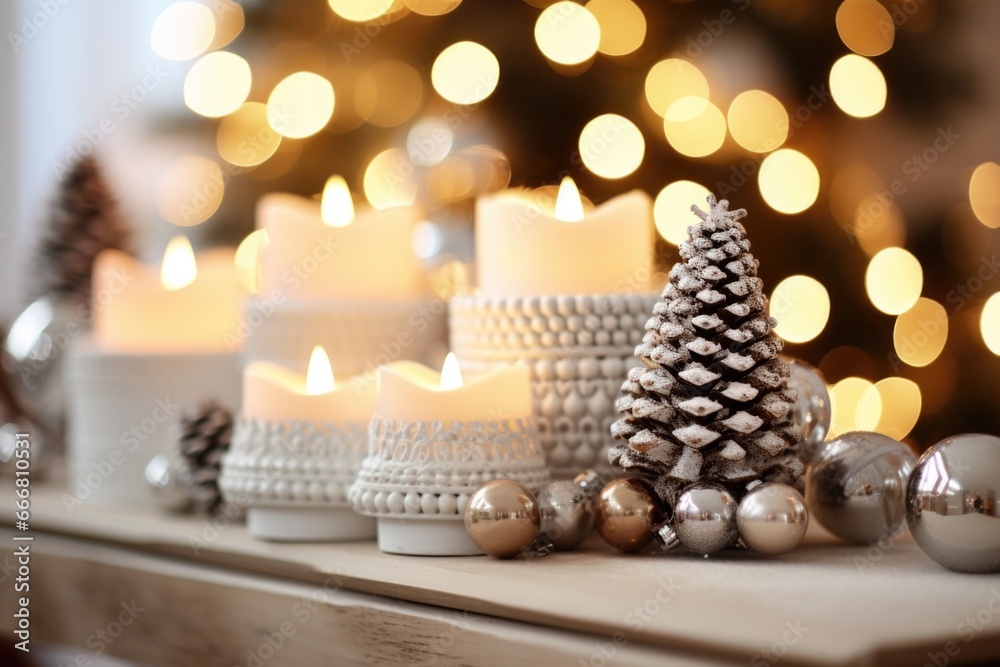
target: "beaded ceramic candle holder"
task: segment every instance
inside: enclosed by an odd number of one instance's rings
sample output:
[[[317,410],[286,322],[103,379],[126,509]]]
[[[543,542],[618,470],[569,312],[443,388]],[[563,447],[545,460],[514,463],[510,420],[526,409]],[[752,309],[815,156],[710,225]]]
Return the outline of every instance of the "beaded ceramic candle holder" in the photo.
[[[280,303],[253,298],[248,305],[245,321],[245,356],[248,361],[266,360],[293,368],[304,367],[314,346],[320,344],[326,349],[338,375],[374,374],[378,366],[405,358],[439,365],[446,351],[447,321],[446,305],[441,299],[417,299],[395,302],[287,301]]]
[[[176,437],[175,428],[184,406],[205,399],[214,399],[222,404],[235,407],[240,402],[239,354],[222,352],[188,353],[129,353],[109,351],[86,340],[81,340],[69,351],[66,370],[68,422],[68,494],[80,502],[137,502],[155,504],[153,492],[143,476],[146,466],[155,455],[168,454]]]
[[[466,532],[463,517],[468,498],[482,483],[495,479],[513,479],[536,491],[550,479],[538,445],[531,413],[527,368],[519,367],[504,368],[463,385],[459,376],[452,385],[418,363],[402,362],[381,368],[378,406],[369,430],[369,450],[349,495],[356,512],[378,518],[378,545],[384,552],[415,555],[471,555],[481,553]]]
[[[571,477],[587,468],[610,473],[607,453],[614,443],[609,430],[616,417],[614,403],[630,368],[638,363],[632,353],[642,340],[646,319],[658,297],[656,293],[640,294],[522,297],[460,296],[450,302],[451,343],[464,371],[473,376],[499,366],[523,362],[531,369],[534,414],[538,423],[540,445],[554,477]]]
[[[367,424],[359,423],[337,425],[306,422],[257,420],[241,417],[236,422],[229,452],[224,456],[220,486],[226,500],[246,507],[248,530],[257,538],[278,541],[345,541],[371,539],[375,537],[375,522],[354,512],[348,503],[346,493],[367,450]]]
[[[475,555],[483,552],[468,538],[463,519],[468,499],[483,483],[496,479],[514,480],[533,490],[540,489],[550,478],[536,444],[534,428],[528,419],[498,422],[457,422],[446,428],[441,422],[413,422],[380,420],[376,416],[371,425],[371,449],[350,492],[355,511],[379,519],[379,547],[385,552],[418,555]]]

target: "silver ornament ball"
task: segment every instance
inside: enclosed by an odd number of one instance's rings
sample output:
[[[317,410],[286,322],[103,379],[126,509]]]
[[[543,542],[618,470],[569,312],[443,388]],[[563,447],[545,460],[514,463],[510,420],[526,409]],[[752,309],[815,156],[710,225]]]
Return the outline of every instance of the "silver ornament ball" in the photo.
[[[957,572],[974,573],[1000,573],[1000,447],[1000,438],[991,435],[967,434],[944,439],[924,453],[911,474],[907,491],[906,518],[913,538],[923,551],[940,565]]]
[[[698,484],[687,488],[679,497],[674,512],[674,530],[681,544],[691,550],[703,554],[710,554],[733,546],[737,536],[736,521],[737,504],[731,493],[723,487],[712,484]]]
[[[806,481],[806,498],[809,509],[815,519],[829,531],[846,540],[867,544],[900,532],[905,518],[905,498],[907,479],[917,459],[908,446],[884,435],[868,432],[848,432],[826,443],[808,469]]]
[[[151,489],[154,500],[160,509],[170,512],[184,512],[188,510],[191,504],[187,486],[188,476],[181,463],[176,457],[160,454],[153,457],[148,463],[144,471],[145,478]]]
[[[740,502],[736,512],[737,529],[742,542],[753,552],[767,556],[776,556],[790,552],[797,547],[805,535],[808,525],[808,511],[804,500],[797,490],[785,484],[773,483],[764,483],[756,486],[747,493]]]
[[[594,508],[591,500],[580,486],[574,482],[566,480],[550,482],[539,493],[537,497],[541,521],[540,534],[550,541],[556,550],[563,551],[575,549],[590,535],[594,525]]]
[[[831,403],[825,379],[818,369],[798,359],[783,357],[788,363],[790,371],[789,384],[796,389],[798,395],[795,409],[802,427],[802,439],[799,445],[799,454],[802,461],[807,464],[815,459],[830,429],[832,413]]]

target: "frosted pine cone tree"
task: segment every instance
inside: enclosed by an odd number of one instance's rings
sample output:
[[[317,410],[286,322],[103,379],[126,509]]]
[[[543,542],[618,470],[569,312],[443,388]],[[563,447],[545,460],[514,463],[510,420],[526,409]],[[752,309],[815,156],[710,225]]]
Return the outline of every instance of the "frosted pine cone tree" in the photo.
[[[804,471],[796,452],[800,430],[795,421],[795,390],[787,384],[790,369],[777,356],[783,344],[771,331],[776,322],[767,315],[767,302],[741,219],[747,214],[743,209],[728,211],[728,201],[709,196],[709,213],[691,207],[702,221],[689,228],[690,239],[679,247],[682,261],[673,266],[661,301],[655,305],[642,342],[634,352],[646,365],[631,369],[616,406],[622,417],[612,425],[613,436],[628,442],[610,450],[611,463],[625,470],[639,473],[652,484],[661,498],[673,508],[682,489],[695,482],[715,482],[727,487],[738,499],[755,480],[779,482],[795,486]]]

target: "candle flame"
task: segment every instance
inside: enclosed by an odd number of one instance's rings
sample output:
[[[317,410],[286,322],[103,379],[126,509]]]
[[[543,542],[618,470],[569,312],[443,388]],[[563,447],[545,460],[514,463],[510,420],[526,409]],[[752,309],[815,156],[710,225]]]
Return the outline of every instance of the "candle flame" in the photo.
[[[447,356],[443,364],[440,381],[440,390],[452,390],[463,386],[463,381],[460,368],[454,352],[450,352]]]
[[[337,174],[328,178],[323,191],[321,203],[321,219],[327,225],[333,227],[344,227],[350,225],[354,219],[354,207],[352,197],[344,178]]]
[[[583,220],[584,214],[582,200],[578,189],[571,177],[567,176],[562,179],[560,184],[556,200],[555,209],[555,217],[560,220],[566,222],[578,222]]]
[[[182,234],[171,239],[165,251],[161,267],[161,284],[168,291],[180,290],[193,282],[197,276],[197,266],[193,250],[189,240]]]
[[[312,351],[306,376],[306,394],[311,395],[320,395],[332,392],[335,387],[335,382],[330,360],[324,348],[317,344]]]

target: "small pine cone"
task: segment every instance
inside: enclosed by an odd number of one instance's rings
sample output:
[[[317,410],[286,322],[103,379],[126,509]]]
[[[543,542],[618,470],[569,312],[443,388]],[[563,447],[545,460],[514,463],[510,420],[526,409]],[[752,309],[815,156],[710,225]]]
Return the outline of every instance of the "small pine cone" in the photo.
[[[223,502],[218,486],[218,480],[222,457],[229,448],[233,424],[233,415],[229,409],[213,401],[207,401],[188,411],[181,419],[181,433],[178,449],[189,470],[190,476],[190,495],[197,509],[208,514],[216,514]]]

